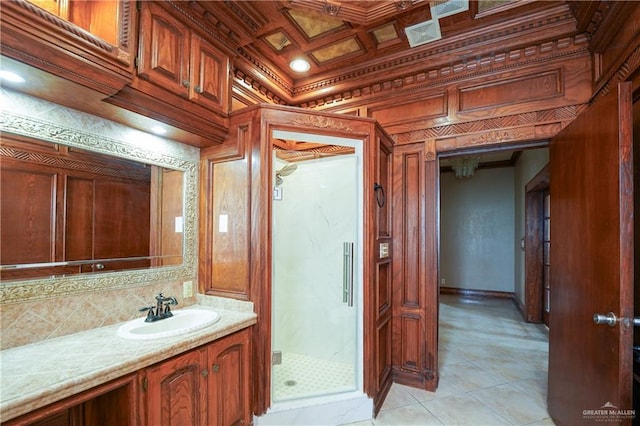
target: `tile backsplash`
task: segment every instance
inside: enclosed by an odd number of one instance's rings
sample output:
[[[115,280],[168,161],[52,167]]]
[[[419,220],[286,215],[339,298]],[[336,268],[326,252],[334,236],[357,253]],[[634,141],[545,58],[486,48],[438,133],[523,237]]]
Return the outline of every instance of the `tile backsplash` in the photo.
[[[0,310],[0,346],[1,350],[36,342],[133,319],[144,315],[137,310],[155,303],[154,296],[161,292],[167,296],[175,296],[178,300],[178,308],[196,303],[196,297],[182,299],[182,282],[168,282],[166,283],[154,283],[143,286],[123,289],[116,289],[56,297],[48,299],[1,305]]]

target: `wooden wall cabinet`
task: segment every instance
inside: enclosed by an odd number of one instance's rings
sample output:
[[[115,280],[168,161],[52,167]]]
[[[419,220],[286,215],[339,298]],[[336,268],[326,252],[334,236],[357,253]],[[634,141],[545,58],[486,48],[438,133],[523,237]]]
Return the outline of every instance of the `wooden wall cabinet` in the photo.
[[[142,388],[140,412],[143,424],[149,425],[166,424],[223,426],[249,424],[251,420],[250,387],[249,374],[251,366],[250,329],[245,329],[211,343],[147,368],[140,373],[139,379]]]
[[[131,0],[113,0],[94,2],[78,0],[64,0],[58,1],[38,0],[32,1],[17,0],[3,2],[0,20],[2,29],[1,46],[3,55],[33,66],[106,95],[112,95],[132,80],[133,72],[133,61],[136,43],[136,13],[135,2]]]
[[[217,112],[228,113],[229,60],[226,55],[160,6],[149,2],[141,9],[141,28],[138,58],[138,77]]]
[[[229,55],[209,42],[202,34],[192,29],[195,25],[173,7],[171,2],[160,4],[153,2],[141,2],[137,73],[130,83],[118,93],[106,100],[113,104],[150,117],[206,138],[213,144],[222,142],[227,136],[227,115],[230,110],[230,95],[231,88]]]

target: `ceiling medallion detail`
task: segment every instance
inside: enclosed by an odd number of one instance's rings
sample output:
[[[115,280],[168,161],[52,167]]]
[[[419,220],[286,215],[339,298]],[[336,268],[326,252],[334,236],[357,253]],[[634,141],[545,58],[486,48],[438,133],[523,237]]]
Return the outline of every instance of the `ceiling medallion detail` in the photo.
[[[411,6],[412,2],[413,1],[407,0],[403,0],[401,1],[397,1],[395,4],[397,10],[402,11],[407,9]]]
[[[325,15],[334,16],[334,17],[338,15],[340,9],[340,5],[334,4],[327,2],[325,2],[325,4],[323,8],[323,12]]]

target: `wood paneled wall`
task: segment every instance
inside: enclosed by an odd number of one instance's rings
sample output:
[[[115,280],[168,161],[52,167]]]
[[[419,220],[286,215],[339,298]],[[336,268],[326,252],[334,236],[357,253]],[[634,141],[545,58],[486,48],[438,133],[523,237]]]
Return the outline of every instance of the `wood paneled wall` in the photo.
[[[249,143],[252,129],[250,120],[236,126],[230,138],[222,144],[201,150],[200,228],[199,265],[200,290],[206,294],[249,300],[251,295],[250,269],[251,265],[251,232],[250,228],[251,212],[251,175],[250,166],[253,152],[245,150]]]

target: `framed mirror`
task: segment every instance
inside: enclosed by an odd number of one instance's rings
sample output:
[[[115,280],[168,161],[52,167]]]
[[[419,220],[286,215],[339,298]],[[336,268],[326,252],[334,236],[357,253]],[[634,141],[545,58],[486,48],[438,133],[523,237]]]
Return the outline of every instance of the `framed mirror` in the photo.
[[[104,288],[123,287],[163,280],[193,279],[196,275],[197,217],[197,173],[199,151],[195,148],[157,137],[99,118],[21,94],[7,91],[2,94],[4,105],[19,105],[15,109],[4,111],[0,126],[0,220],[0,302],[46,297],[57,294],[67,294]]]

